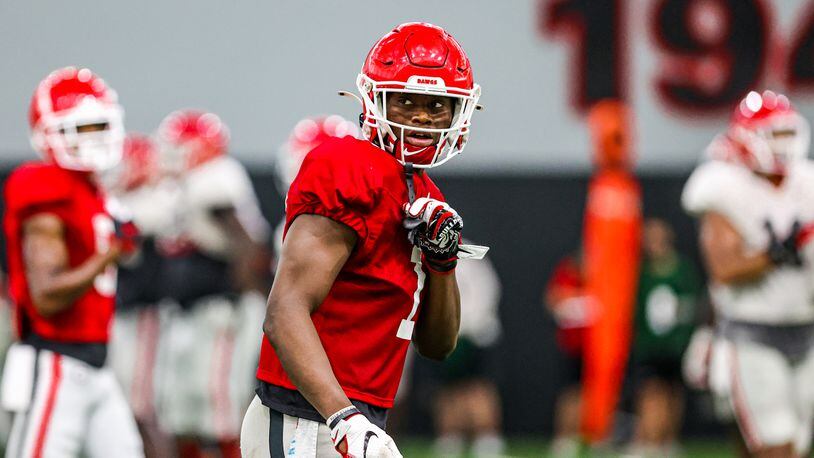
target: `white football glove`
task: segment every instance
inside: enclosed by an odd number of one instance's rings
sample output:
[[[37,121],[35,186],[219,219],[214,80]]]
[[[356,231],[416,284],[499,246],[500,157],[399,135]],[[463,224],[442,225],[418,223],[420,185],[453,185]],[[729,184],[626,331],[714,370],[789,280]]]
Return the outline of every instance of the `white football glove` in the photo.
[[[715,338],[714,331],[708,326],[701,326],[695,330],[691,337],[690,341],[682,359],[682,370],[685,381],[690,388],[698,390],[708,390],[710,379],[710,360]]]
[[[427,263],[433,270],[440,272],[448,272],[455,268],[463,224],[462,219],[454,209],[447,204],[438,200],[425,197],[416,199],[412,204],[404,204],[405,217],[404,225],[408,231],[408,237],[413,244],[421,249]]]
[[[383,430],[372,423],[356,409],[352,408],[338,412],[330,417],[327,423],[331,430],[331,435],[334,446],[343,458],[403,458],[391,437]],[[340,450],[343,443],[346,448],[344,453]]]

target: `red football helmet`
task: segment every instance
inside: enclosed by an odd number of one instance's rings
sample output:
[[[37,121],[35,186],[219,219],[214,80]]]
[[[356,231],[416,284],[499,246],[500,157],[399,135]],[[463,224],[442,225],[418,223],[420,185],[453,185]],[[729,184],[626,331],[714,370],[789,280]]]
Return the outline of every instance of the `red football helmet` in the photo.
[[[157,135],[165,165],[170,172],[180,173],[194,168],[226,153],[230,136],[228,128],[217,115],[209,112],[194,110],[178,110],[165,117],[158,128]]]
[[[123,110],[117,102],[117,93],[107,86],[104,81],[89,70],[67,67],[55,71],[39,83],[32,98],[29,112],[30,138],[32,146],[48,160],[65,169],[84,171],[99,171],[111,168],[120,160],[124,141]]]
[[[795,110],[786,96],[765,90],[762,94],[752,91],[740,102],[733,115],[727,135],[731,153],[736,159],[757,172],[773,175],[785,175],[794,162],[807,156],[810,143],[810,129],[806,120]]]
[[[363,135],[378,146],[391,153],[402,163],[408,162],[419,168],[428,168],[441,165],[463,150],[468,140],[471,117],[476,108],[481,91],[480,86],[474,83],[470,63],[464,51],[453,37],[440,27],[426,23],[405,23],[397,27],[378,41],[369,52],[357,80],[357,86],[363,102]],[[388,94],[401,92],[447,96],[454,99],[454,113],[451,126],[445,129],[421,128],[399,124],[387,119],[385,107]],[[404,130],[441,134],[436,146],[416,147],[404,143]],[[402,128],[401,138],[397,138],[392,127]]]
[[[153,181],[158,177],[160,172],[158,150],[152,139],[147,135],[136,133],[131,133],[125,138],[123,159],[121,165],[121,172],[118,177],[118,186],[126,192],[140,187]]]
[[[305,118],[297,123],[287,140],[279,150],[275,163],[280,190],[286,192],[296,176],[306,155],[313,149],[329,138],[350,136],[359,138],[359,130],[356,124],[338,115],[325,116]]]

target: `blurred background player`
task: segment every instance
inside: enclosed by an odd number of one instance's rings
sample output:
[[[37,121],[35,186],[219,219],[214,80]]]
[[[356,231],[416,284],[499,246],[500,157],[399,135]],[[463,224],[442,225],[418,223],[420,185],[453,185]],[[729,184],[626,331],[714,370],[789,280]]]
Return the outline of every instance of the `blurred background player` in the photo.
[[[157,136],[162,152],[162,160],[169,174],[175,174],[180,195],[175,214],[177,232],[174,238],[164,238],[158,242],[165,255],[164,284],[168,285],[164,295],[178,303],[180,308],[168,313],[162,368],[159,409],[161,424],[176,437],[181,456],[216,455],[231,457],[239,455],[238,438],[242,414],[251,399],[254,385],[253,368],[259,356],[256,341],[260,338],[270,261],[264,246],[269,236],[269,228],[259,209],[256,196],[245,168],[235,159],[227,155],[229,132],[218,116],[203,111],[181,110],[169,114],[158,128]]]
[[[654,456],[673,456],[679,453],[676,443],[683,419],[684,403],[684,391],[681,372],[682,357],[694,329],[701,286],[698,276],[690,261],[675,249],[673,230],[665,221],[657,218],[649,218],[643,224],[642,251],[643,259],[639,278],[638,295],[634,323],[634,336],[631,360],[635,398],[635,409],[637,416],[632,452],[637,455]]]
[[[713,355],[714,364],[726,366],[729,377],[724,394],[732,407],[744,440],[753,456],[804,456],[810,448],[814,410],[814,307],[811,284],[811,259],[802,260],[798,249],[800,224],[814,219],[814,169],[806,157],[809,146],[809,124],[793,108],[785,96],[766,91],[749,93],[736,108],[728,131],[716,138],[710,150],[714,158],[701,164],[687,182],[682,198],[685,209],[700,219],[700,245],[710,279],[710,289],[725,347]]]
[[[325,116],[314,116],[303,119],[297,123],[284,144],[278,149],[274,164],[276,181],[278,190],[283,197],[287,195],[289,187],[296,177],[307,154],[326,140],[333,137],[341,138],[347,136],[359,138],[360,133],[357,125],[336,114]],[[285,216],[274,229],[274,240],[275,256],[279,257],[281,251],[285,221]]]
[[[116,288],[116,262],[136,249],[132,230],[125,234],[106,206],[105,194],[97,182],[98,173],[115,165],[121,159],[124,136],[123,113],[115,92],[89,70],[69,67],[55,71],[37,85],[30,110],[31,143],[45,160],[18,166],[6,183],[4,224],[12,299],[16,305],[15,318],[20,341],[8,351],[4,370],[3,407],[16,413],[7,456],[47,456],[134,457],[143,456],[141,443],[132,414],[111,370],[105,367],[110,324],[114,312]]]
[[[0,281],[0,367],[2,367],[5,360],[6,351],[16,338],[14,331],[14,320],[12,315],[11,304],[8,299],[7,295],[8,287],[5,274],[0,272],[1,283]],[[9,435],[11,430],[11,422],[12,418],[9,412],[4,409],[0,408],[0,453],[4,453]],[[2,371],[0,371],[0,386],[2,386]]]
[[[143,439],[146,456],[151,457],[169,456],[171,452],[166,436],[159,430],[155,408],[156,382],[155,377],[160,335],[159,303],[163,300],[162,282],[163,256],[156,247],[156,239],[172,233],[178,193],[163,180],[158,149],[151,138],[142,134],[131,133],[125,138],[122,162],[103,176],[110,194],[130,213],[142,236],[141,249],[137,255],[119,268],[117,307],[110,350],[112,367],[129,401]]]
[[[456,349],[441,365],[441,384],[435,396],[433,413],[437,437],[433,448],[438,457],[465,456],[467,452],[467,439],[471,439],[470,455],[476,457],[496,457],[503,454],[505,446],[501,430],[502,413],[500,396],[491,371],[492,351],[502,332],[498,311],[501,295],[500,281],[494,267],[487,257],[479,262],[461,262],[456,272],[461,298],[461,324]]]
[[[552,455],[558,457],[578,456],[580,447],[582,400],[582,375],[584,342],[586,330],[595,320],[596,313],[596,304],[590,299],[585,288],[584,267],[581,249],[562,258],[556,265],[544,291],[543,302],[557,325],[556,339],[561,358],[559,375],[564,380],[563,387],[557,397],[554,420],[554,435],[551,448]]]

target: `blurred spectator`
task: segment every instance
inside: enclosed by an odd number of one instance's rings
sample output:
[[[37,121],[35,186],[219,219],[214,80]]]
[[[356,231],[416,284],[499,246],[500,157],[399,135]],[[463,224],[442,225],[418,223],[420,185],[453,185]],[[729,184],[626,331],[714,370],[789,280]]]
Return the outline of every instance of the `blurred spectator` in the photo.
[[[684,406],[684,388],[682,382],[682,356],[689,343],[694,327],[697,306],[701,290],[699,277],[691,262],[675,250],[673,229],[662,219],[651,218],[645,222],[643,233],[643,252],[635,317],[634,341],[631,362],[635,393],[635,408],[638,419],[634,434],[633,451],[646,456],[674,456],[677,437],[682,423]]]
[[[434,405],[434,418],[437,436],[435,443],[435,455],[440,457],[465,456],[465,437],[472,438],[470,455],[476,457],[493,457],[501,455],[505,447],[501,429],[501,402],[496,385],[490,377],[489,368],[490,351],[498,340],[502,331],[498,315],[498,308],[501,296],[499,279],[492,264],[486,258],[479,261],[461,261],[458,265],[456,272],[461,298],[461,327],[457,346],[454,352],[441,366],[441,386],[436,395]]]
[[[578,251],[561,259],[555,268],[547,284],[543,299],[544,303],[556,322],[557,328],[557,343],[564,362],[560,366],[565,377],[565,386],[558,396],[555,413],[555,429],[551,452],[554,456],[561,457],[576,456],[579,452],[582,403],[581,388],[583,346],[586,327],[591,323],[595,315],[595,307],[585,292],[582,252]]]

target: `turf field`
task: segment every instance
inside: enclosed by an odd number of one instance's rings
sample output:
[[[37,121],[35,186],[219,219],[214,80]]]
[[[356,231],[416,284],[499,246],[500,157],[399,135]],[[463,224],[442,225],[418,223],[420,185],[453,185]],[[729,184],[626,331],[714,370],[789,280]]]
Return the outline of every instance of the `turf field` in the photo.
[[[683,456],[689,458],[720,458],[735,456],[733,449],[727,444],[723,442],[697,442],[683,443]],[[509,440],[509,447],[504,458],[544,458],[550,456],[547,452],[549,444],[545,441],[523,439]],[[432,453],[430,440],[412,440],[400,441],[399,448],[405,458],[439,458]],[[626,456],[622,453],[596,453],[584,455],[589,456],[605,457]],[[5,456],[5,451],[0,444],[0,456]]]
[[[699,458],[718,458],[731,457],[735,455],[734,451],[728,443],[724,442],[695,441],[682,444],[684,457]],[[509,441],[509,446],[505,458],[541,458],[548,457],[548,442],[535,440],[516,439]],[[405,458],[438,458],[432,454],[431,442],[424,440],[408,440],[400,442],[399,447]],[[584,456],[625,456],[624,453],[593,453]]]

